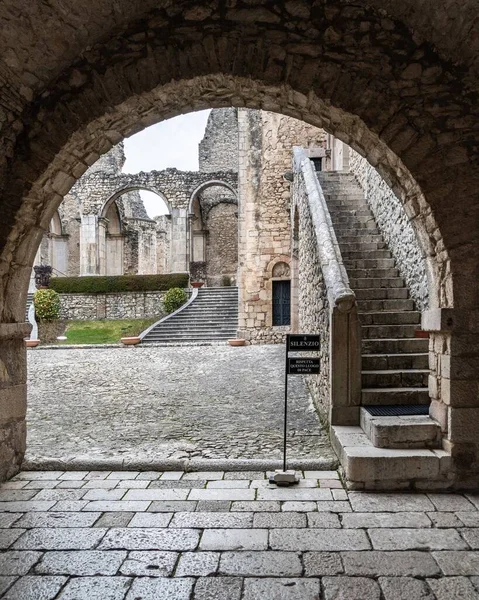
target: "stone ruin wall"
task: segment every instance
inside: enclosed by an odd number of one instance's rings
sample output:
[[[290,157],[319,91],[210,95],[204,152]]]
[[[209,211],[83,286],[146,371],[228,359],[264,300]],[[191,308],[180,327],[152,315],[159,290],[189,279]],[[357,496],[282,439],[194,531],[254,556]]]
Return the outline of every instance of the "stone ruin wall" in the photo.
[[[406,214],[402,203],[375,169],[366,160],[350,148],[349,160],[350,168],[364,191],[368,203],[372,211],[378,226],[394,257],[400,273],[404,278],[411,292],[412,297],[418,309],[422,311],[428,308],[429,302],[429,291],[426,266],[426,258],[420,246],[414,229]]]
[[[284,341],[284,336],[291,328],[272,326],[272,286],[274,265],[279,262],[290,263],[291,248],[290,197],[290,184],[282,175],[287,171],[291,171],[292,149],[295,145],[310,147],[325,147],[327,135],[324,131],[298,120],[271,112],[239,109],[240,135],[239,163],[240,215],[239,264],[239,283],[240,293],[239,326],[240,335],[252,343],[278,343]]]
[[[166,315],[162,307],[162,300],[166,292],[159,291],[143,292],[101,293],[90,294],[86,293],[79,294],[67,293],[60,294],[61,303],[60,318],[70,320],[124,319],[161,318]]]

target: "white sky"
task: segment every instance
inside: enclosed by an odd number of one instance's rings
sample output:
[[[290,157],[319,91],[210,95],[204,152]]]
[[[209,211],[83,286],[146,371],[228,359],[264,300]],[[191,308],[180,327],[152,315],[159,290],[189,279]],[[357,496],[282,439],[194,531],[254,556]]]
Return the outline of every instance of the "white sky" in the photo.
[[[183,115],[167,120],[152,126],[126,139],[124,144],[125,148],[126,160],[123,170],[124,173],[137,173],[141,171],[162,170],[173,167],[181,170],[198,171],[198,145],[204,135],[206,124],[210,110],[204,110]],[[166,206],[160,197],[151,192],[140,191],[147,213],[150,218],[167,212]]]

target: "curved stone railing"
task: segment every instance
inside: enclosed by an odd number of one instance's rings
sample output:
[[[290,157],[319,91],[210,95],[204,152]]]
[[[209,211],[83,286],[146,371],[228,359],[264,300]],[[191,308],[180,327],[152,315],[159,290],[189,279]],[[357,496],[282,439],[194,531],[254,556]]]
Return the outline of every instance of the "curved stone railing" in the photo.
[[[308,207],[316,239],[317,250],[329,306],[329,380],[330,388],[329,419],[330,425],[354,425],[359,423],[359,409],[361,394],[361,345],[360,326],[357,309],[356,297],[349,285],[349,281],[324,195],[313,167],[305,151],[301,148],[295,148],[293,164],[295,176],[301,175],[304,185]]]
[[[139,336],[140,340],[143,340],[144,337],[158,325],[161,324],[185,310],[196,298],[198,294],[198,288],[193,288],[192,293],[188,301],[175,311],[167,315],[159,320],[142,332]]]

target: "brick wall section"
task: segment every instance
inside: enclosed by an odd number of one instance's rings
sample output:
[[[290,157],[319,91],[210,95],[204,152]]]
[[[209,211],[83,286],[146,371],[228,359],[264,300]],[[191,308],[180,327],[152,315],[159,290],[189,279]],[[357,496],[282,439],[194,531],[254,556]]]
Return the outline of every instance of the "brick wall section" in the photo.
[[[350,148],[350,169],[355,175],[365,194],[368,203],[372,211],[378,226],[384,237],[395,259],[399,271],[406,281],[412,296],[419,310],[425,310],[429,304],[429,295],[425,256],[419,245],[415,231],[405,212],[403,204],[368,161]]]
[[[275,343],[284,341],[284,334],[290,329],[272,327],[272,270],[276,262],[289,262],[291,251],[290,196],[289,182],[282,175],[291,169],[292,146],[323,146],[326,141],[326,132],[295,119],[270,112],[239,109],[240,128],[239,187],[240,201],[239,278],[240,294],[239,329],[242,336],[252,343]]]
[[[104,294],[61,294],[61,307],[60,318],[71,320],[121,319],[138,319],[154,317],[161,318],[165,314],[162,309],[161,302],[166,292],[131,292]]]

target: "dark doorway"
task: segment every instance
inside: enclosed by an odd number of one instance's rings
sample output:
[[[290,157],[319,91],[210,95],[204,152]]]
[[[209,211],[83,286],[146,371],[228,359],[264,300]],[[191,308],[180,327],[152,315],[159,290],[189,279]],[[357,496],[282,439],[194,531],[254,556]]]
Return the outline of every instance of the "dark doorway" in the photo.
[[[313,157],[311,159],[314,168],[316,172],[322,171],[322,158],[320,157]]]
[[[285,280],[281,281],[273,281],[273,326],[277,326],[290,325],[290,313],[291,289],[290,280]]]

